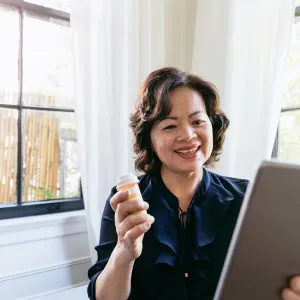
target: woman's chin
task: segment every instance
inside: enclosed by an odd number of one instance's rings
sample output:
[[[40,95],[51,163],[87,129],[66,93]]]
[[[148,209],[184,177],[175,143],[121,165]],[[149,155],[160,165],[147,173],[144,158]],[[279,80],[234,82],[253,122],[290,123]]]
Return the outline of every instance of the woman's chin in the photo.
[[[183,164],[181,163],[175,164],[169,167],[169,169],[173,170],[177,173],[192,173],[198,171],[202,168],[205,162],[203,161],[198,160],[192,163],[191,162]]]

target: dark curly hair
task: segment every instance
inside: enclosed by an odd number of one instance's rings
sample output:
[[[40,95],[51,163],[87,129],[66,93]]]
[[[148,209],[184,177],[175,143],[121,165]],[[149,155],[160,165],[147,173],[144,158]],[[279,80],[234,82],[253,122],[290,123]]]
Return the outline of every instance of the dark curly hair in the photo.
[[[210,158],[206,161],[205,166],[213,166],[214,162],[218,161],[222,150],[225,137],[225,133],[229,125],[229,120],[220,108],[219,97],[216,87],[212,84],[195,75],[190,74],[173,67],[167,67],[152,72],[145,80],[140,90],[136,107],[135,112],[130,115],[130,126],[133,131],[134,137],[133,149],[137,156],[135,160],[135,168],[140,171],[150,174],[160,169],[161,163],[159,159],[152,149],[151,137],[150,134],[152,127],[156,121],[160,121],[170,114],[171,110],[171,106],[168,95],[177,88],[182,87],[188,87],[198,92],[202,97],[205,103],[207,113],[213,128],[213,149]]]

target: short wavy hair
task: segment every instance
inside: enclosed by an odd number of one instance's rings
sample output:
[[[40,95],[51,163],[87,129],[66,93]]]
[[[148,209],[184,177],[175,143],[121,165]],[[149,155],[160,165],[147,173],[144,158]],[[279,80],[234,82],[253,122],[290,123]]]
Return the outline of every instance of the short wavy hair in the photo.
[[[176,68],[170,67],[166,67],[152,72],[146,79],[140,89],[136,106],[134,113],[130,115],[130,126],[134,133],[133,149],[136,155],[135,162],[135,169],[149,174],[159,170],[161,166],[161,162],[153,150],[152,145],[150,132],[155,122],[162,120],[171,113],[171,106],[169,98],[169,93],[180,87],[188,87],[198,92],[203,98],[208,116],[212,124],[213,132],[213,149],[210,158],[205,162],[205,166],[212,166],[218,161],[223,148],[225,137],[225,133],[230,123],[228,118],[220,108],[220,99],[216,87],[212,84],[195,75],[184,72]]]

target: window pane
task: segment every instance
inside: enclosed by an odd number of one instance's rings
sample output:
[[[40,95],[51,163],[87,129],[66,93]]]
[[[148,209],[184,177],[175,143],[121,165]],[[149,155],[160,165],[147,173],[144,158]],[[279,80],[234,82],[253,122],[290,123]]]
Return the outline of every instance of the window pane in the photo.
[[[28,2],[36,4],[55,9],[67,12],[70,12],[69,1],[70,0],[26,0],[26,2]],[[71,0],[73,1],[75,0]]]
[[[23,66],[23,103],[29,105],[46,105],[62,107],[73,107],[73,75],[72,64],[71,31],[69,26],[62,25],[61,21],[55,23],[42,20],[29,16],[24,16],[24,38],[23,55],[24,59]]]
[[[24,113],[24,138],[23,145],[24,149],[23,172],[23,202],[34,201],[49,199],[80,197],[79,188],[79,177],[80,179],[79,169],[78,152],[76,134],[74,122],[75,117],[73,113],[68,113],[25,110]]]
[[[296,17],[295,22],[292,29],[291,41],[289,58],[289,62],[287,76],[287,87],[285,93],[283,107],[292,106],[300,106],[300,17]]]
[[[0,205],[12,203],[16,203],[16,195],[17,187],[16,189],[17,167],[17,152],[18,136],[17,129],[18,111],[11,109],[0,108]]]
[[[4,6],[0,5],[0,41],[1,39],[0,55],[0,103],[11,104],[16,104],[18,101],[18,64],[19,42],[19,13],[15,10],[9,9]]]
[[[281,114],[279,133],[279,159],[294,162],[300,163],[300,110],[296,111],[286,112]]]

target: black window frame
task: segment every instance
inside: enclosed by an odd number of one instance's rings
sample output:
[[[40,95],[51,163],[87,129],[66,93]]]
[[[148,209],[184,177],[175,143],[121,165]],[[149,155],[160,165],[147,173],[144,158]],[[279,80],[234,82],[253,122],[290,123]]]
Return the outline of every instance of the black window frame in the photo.
[[[18,133],[17,156],[17,176],[16,180],[17,192],[17,203],[0,205],[0,220],[7,219],[41,215],[64,212],[79,210],[84,209],[84,203],[82,194],[81,181],[80,184],[80,197],[76,198],[60,198],[53,200],[44,200],[32,202],[22,202],[22,184],[23,144],[23,128],[22,111],[31,110],[36,110],[58,112],[64,112],[75,113],[75,109],[37,105],[23,105],[22,101],[23,93],[23,72],[22,68],[23,54],[23,24],[24,12],[34,13],[34,14],[43,18],[51,18],[64,21],[70,24],[70,14],[66,12],[27,2],[23,0],[0,0],[0,4],[19,10],[19,53],[18,58],[19,64],[19,68],[18,72],[19,76],[19,91],[18,104],[0,104],[0,108],[16,109],[18,112]]]
[[[279,149],[280,135],[279,137],[280,120],[278,123],[277,131],[274,143],[274,145],[272,153],[272,158],[276,158],[277,159],[279,155]],[[297,106],[289,106],[281,108],[280,116],[284,113],[294,111],[300,111],[300,105],[295,105]],[[295,18],[300,16],[300,6],[297,6],[295,9]]]

